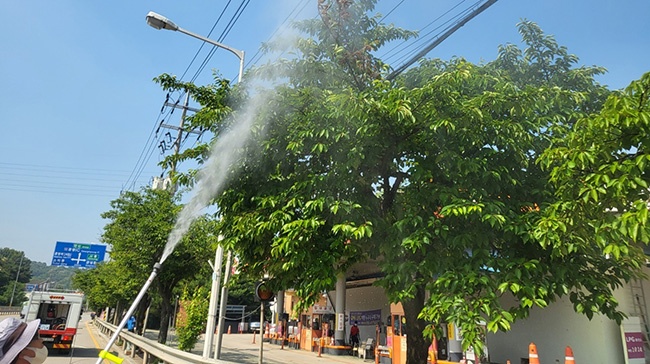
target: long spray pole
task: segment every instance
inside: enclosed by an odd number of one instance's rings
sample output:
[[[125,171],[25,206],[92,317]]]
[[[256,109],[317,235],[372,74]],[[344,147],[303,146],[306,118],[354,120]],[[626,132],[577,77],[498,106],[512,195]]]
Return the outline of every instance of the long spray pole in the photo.
[[[122,329],[125,327],[128,320],[133,313],[157,274],[161,267],[161,263],[154,263],[153,271],[143,286],[117,328],[108,342],[104,350],[100,351],[98,361],[97,359],[96,364],[102,364],[103,359],[107,359],[116,363],[121,363],[123,359],[115,356],[109,352],[110,349],[117,339]]]

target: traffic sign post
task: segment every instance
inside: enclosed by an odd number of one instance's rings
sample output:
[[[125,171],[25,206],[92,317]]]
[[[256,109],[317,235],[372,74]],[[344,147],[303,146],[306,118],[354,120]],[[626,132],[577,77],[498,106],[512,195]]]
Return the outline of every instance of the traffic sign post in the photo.
[[[104,261],[106,249],[106,245],[82,243],[64,242],[57,241],[53,256],[51,266],[59,266],[85,268],[94,268],[97,263]]]

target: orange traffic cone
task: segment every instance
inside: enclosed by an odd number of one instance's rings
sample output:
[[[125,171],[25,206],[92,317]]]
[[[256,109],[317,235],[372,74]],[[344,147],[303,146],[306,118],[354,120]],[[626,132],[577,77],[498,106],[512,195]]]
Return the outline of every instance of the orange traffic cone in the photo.
[[[229,325],[228,327],[227,334],[231,334],[231,326]]]
[[[565,364],[575,364],[575,362],[573,352],[570,346],[567,346],[565,349]]]
[[[529,345],[529,364],[540,364],[540,362],[538,356],[537,349],[535,344],[531,342]]]

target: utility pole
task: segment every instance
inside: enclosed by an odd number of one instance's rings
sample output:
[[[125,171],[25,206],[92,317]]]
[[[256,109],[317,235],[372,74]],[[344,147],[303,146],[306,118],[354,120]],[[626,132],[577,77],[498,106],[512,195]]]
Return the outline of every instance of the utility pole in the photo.
[[[187,91],[185,98],[184,103],[181,107],[176,103],[165,102],[164,106],[169,106],[175,109],[178,108],[182,109],[182,112],[179,126],[177,126],[161,123],[160,127],[177,131],[177,136],[173,144],[174,153],[168,177],[171,181],[176,173],[177,165],[177,157],[180,152],[181,144],[184,133],[200,135],[200,133],[193,130],[186,130],[184,129],[187,111],[198,112],[199,109],[189,107],[190,94]],[[163,141],[161,144],[163,154],[167,149]],[[165,189],[166,187],[164,181],[161,187],[157,187],[155,182],[154,184],[154,188],[160,188]],[[175,185],[172,186],[172,191],[175,191]]]
[[[226,261],[226,265],[223,278],[223,282],[221,295],[220,302],[219,316],[217,328],[217,339],[215,343],[215,359],[220,359],[221,353],[221,347],[222,339],[224,328],[224,320],[226,316],[228,296],[228,285],[231,271],[232,255],[232,251],[228,251]]]
[[[187,111],[187,107],[189,107],[189,92],[186,92],[186,95],[184,103],[184,108],[183,106],[182,111],[177,137],[175,143],[174,152],[174,156],[178,155],[180,151],[180,147],[183,133],[183,129]],[[170,177],[172,178],[176,171],[176,166],[177,164],[176,159],[174,159],[171,166]]]
[[[217,323],[217,302],[220,288],[223,254],[224,250],[222,245],[219,244],[216,251],[214,265],[210,262],[213,269],[211,291],[209,303],[206,331],[202,359],[209,359],[211,356],[211,352],[214,340],[216,321]]]
[[[173,129],[177,130],[177,137],[174,143],[174,156],[177,156],[180,152],[181,143],[183,135],[186,116],[188,110],[195,112],[200,111],[197,109],[189,107],[189,102],[190,96],[189,91],[186,91],[186,96],[184,101],[184,105],[181,107],[182,111],[179,127],[176,127],[164,124],[162,126],[166,128]],[[176,171],[177,163],[175,159],[174,159],[171,166],[170,177],[173,177]],[[167,103],[164,105],[175,107],[175,108],[180,107],[175,104]],[[199,134],[198,132],[192,131],[186,131],[189,133]]]
[[[16,276],[12,293],[9,306],[11,307],[13,305],[13,301],[17,284],[18,282],[20,272],[22,267],[22,263],[25,255],[23,251],[21,257],[18,269]]]

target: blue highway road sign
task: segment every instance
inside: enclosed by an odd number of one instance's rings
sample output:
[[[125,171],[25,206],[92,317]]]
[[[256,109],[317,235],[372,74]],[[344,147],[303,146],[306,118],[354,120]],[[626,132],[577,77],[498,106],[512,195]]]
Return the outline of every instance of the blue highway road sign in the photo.
[[[104,261],[106,249],[106,245],[82,243],[64,242],[57,241],[51,265],[54,266],[60,266],[84,268],[94,268],[97,263]]]

